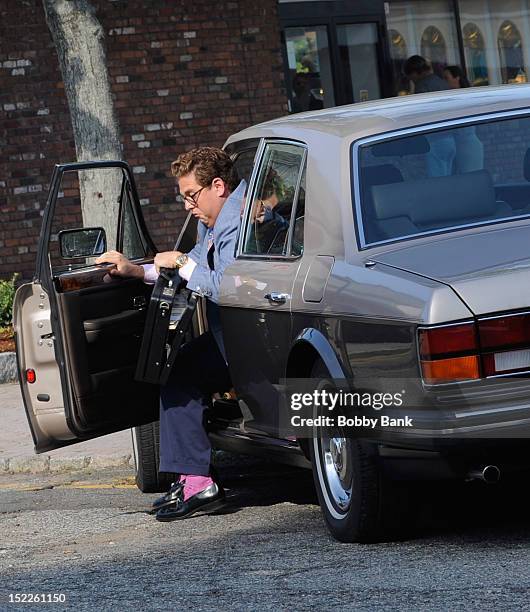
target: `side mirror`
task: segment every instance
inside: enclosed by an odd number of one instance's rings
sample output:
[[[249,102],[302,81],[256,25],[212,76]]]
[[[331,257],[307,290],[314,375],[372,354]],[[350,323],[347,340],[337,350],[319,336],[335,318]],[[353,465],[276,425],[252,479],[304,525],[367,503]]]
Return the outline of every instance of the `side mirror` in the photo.
[[[106,237],[105,230],[99,226],[92,228],[85,228],[61,231],[58,236],[60,247],[61,257],[64,259],[95,257],[100,255],[106,251]]]

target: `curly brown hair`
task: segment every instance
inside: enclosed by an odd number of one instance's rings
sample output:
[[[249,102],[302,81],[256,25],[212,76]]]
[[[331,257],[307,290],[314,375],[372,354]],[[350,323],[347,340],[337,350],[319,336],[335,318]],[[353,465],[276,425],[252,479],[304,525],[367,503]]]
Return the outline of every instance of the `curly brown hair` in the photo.
[[[197,182],[202,187],[208,187],[216,177],[220,177],[227,185],[229,190],[232,191],[237,187],[238,179],[233,163],[228,154],[223,150],[216,147],[199,147],[179,155],[176,160],[171,163],[171,172],[177,179],[190,173],[194,172]]]

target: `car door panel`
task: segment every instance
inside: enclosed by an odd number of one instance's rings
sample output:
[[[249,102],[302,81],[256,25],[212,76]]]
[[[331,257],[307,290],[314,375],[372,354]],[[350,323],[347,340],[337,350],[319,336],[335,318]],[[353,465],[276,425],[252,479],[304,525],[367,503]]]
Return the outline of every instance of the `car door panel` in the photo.
[[[143,328],[145,318],[140,310],[134,309],[130,309],[116,314],[84,320],[83,325],[87,344],[97,344],[108,339],[110,337],[118,339],[122,336],[126,337],[136,333]]]
[[[245,424],[246,431],[267,434],[277,433],[280,380],[285,376],[286,363],[291,334],[291,301],[289,297],[282,303],[273,303],[266,296],[272,292],[284,293],[288,297],[291,293],[300,261],[252,261],[238,260],[226,270],[221,288],[222,296],[221,314],[224,340],[233,384],[239,398],[246,403],[252,415],[252,419],[246,419]]]
[[[142,412],[146,409],[134,398],[143,397],[146,404],[152,399],[151,386],[141,385],[133,381],[133,376],[145,321],[145,310],[133,310],[133,304],[141,297],[147,302],[151,287],[138,280],[125,280],[105,283],[99,286],[58,294],[57,298],[71,380],[77,415],[76,427],[80,432],[91,427],[104,427],[106,423],[111,424],[120,422],[124,416],[135,421],[137,408]],[[150,417],[156,416],[156,412],[149,411]]]
[[[95,194],[102,201],[101,209],[117,235],[113,235],[109,248],[132,248],[136,254],[134,262],[139,264],[152,262],[155,248],[146,230],[132,174],[125,162],[89,162],[55,167],[40,239],[35,281],[20,288],[15,299],[14,314],[20,381],[26,409],[37,453],[155,420],[158,413],[158,390],[156,386],[135,382],[134,375],[146,314],[145,306],[148,302],[153,287],[138,279],[120,279],[109,276],[109,265],[98,266],[88,257],[80,263],[63,261],[53,238],[52,225],[62,230],[61,220],[78,224],[81,214],[69,213],[75,204],[79,205],[79,195],[71,187],[72,181],[69,176],[69,189],[60,190],[62,176],[67,173],[113,169],[121,173],[121,185],[114,194]],[[28,368],[35,371],[35,382],[28,382],[26,375]],[[98,213],[97,208],[91,211],[91,224],[96,225]],[[114,206],[118,222],[109,215],[108,206]]]
[[[20,384],[26,413],[37,453],[64,445],[72,436],[67,424],[64,409],[63,391],[59,366],[56,359],[52,336],[51,315],[48,297],[40,283],[28,283],[19,287],[15,297],[13,309],[13,322],[15,333],[17,360]],[[34,384],[27,384],[25,372],[30,369],[36,371],[37,375]]]
[[[225,272],[221,285],[221,314],[224,339],[231,376],[239,399],[247,405],[244,427],[248,432],[270,435],[278,435],[279,404],[281,397],[281,381],[285,375],[291,339],[291,302],[293,287],[301,261],[300,229],[305,207],[305,170],[306,149],[303,143],[270,139],[263,141],[257,154],[256,167],[252,176],[236,260]]]

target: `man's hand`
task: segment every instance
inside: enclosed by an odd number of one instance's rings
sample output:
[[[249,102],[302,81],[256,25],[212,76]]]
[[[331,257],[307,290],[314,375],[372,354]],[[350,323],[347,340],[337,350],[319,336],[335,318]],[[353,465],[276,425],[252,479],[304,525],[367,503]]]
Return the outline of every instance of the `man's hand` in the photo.
[[[167,268],[172,269],[176,268],[176,258],[182,254],[180,251],[168,251],[159,253],[155,256],[154,261],[155,267],[157,272],[159,272],[161,268]]]
[[[122,254],[113,250],[114,251],[109,251],[103,254],[95,260],[95,264],[111,263],[115,264],[117,268],[110,269],[108,273],[112,276],[128,278],[144,278],[144,270],[142,266],[132,263]]]

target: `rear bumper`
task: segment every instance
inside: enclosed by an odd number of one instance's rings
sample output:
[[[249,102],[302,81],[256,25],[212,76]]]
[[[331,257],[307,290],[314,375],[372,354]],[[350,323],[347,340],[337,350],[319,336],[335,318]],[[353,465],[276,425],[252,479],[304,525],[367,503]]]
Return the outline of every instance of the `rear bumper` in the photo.
[[[460,440],[530,440],[530,378],[498,378],[435,388],[425,389],[423,393],[416,393],[408,404],[388,412],[388,416],[401,417],[408,416],[412,424],[407,427],[377,427],[373,436],[384,442],[399,446],[423,448],[458,446]]]
[[[449,441],[428,450],[424,450],[378,445],[378,452],[381,465],[385,474],[396,480],[424,480],[465,479],[469,477],[471,471],[490,465],[497,465],[502,475],[530,469],[530,441],[526,440],[511,441],[507,440],[491,440],[457,440]]]

